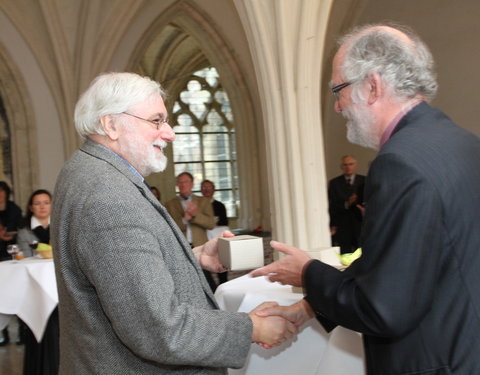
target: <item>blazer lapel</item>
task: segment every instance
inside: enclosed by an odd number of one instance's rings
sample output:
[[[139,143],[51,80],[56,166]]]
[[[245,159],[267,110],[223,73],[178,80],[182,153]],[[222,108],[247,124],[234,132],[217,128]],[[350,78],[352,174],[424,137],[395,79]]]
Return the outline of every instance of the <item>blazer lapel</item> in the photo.
[[[202,284],[205,293],[215,307],[218,308],[218,306],[211,290],[206,280],[202,270],[183,234],[178,227],[167,211],[156,198],[144,182],[129,169],[113,152],[102,146],[94,142],[87,139],[81,148],[81,150],[110,164],[129,179],[134,184],[135,184],[145,198],[153,205],[166,221],[168,223],[182,248],[187,258],[194,267]],[[181,208],[180,201],[179,204]]]
[[[218,308],[217,304],[212,291],[204,275],[199,263],[195,257],[193,251],[187,241],[184,235],[180,230],[175,222],[168,212],[166,208],[161,204],[146,186],[137,185],[141,191],[142,190],[145,197],[157,210],[162,216],[168,224],[176,237],[182,248],[186,256],[191,263],[194,267],[202,284],[202,287],[205,293],[215,307]],[[180,209],[181,205],[179,201]]]

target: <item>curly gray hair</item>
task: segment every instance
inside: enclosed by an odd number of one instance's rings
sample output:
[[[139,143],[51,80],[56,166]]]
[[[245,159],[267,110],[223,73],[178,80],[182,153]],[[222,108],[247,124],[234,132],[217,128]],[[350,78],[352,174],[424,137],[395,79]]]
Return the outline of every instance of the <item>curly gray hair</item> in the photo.
[[[410,99],[418,95],[423,96],[427,101],[431,101],[435,96],[438,86],[434,69],[434,63],[433,58],[427,46],[414,32],[405,27],[396,25],[381,24],[376,25],[366,25],[357,28],[340,39],[339,44],[344,45],[345,53],[341,69],[342,74],[347,82],[359,82],[372,73],[377,73],[399,98]],[[400,31],[408,37],[408,41],[394,30]]]

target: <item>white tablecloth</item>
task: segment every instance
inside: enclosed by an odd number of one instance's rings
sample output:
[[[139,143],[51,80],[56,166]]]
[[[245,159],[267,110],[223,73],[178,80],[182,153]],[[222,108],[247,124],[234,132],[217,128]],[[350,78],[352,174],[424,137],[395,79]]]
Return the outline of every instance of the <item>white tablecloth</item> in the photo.
[[[228,369],[230,374],[262,375],[266,374],[285,375],[297,374],[308,375],[312,374],[333,375],[365,375],[363,347],[360,334],[341,327],[336,328],[328,335],[316,319],[312,319],[303,328],[294,340],[271,349],[264,349],[253,343],[246,364],[241,370]],[[282,305],[289,305],[304,297],[301,293],[293,293],[291,286],[283,286],[277,283],[271,283],[263,277],[253,278],[246,275],[220,285],[217,289],[215,295],[219,305],[223,310],[232,311],[249,312],[261,303],[267,301],[275,301]]]
[[[49,259],[26,258],[20,261],[14,262],[10,261],[0,262],[0,301],[0,330],[6,326],[13,315],[17,315],[30,327],[38,342],[42,338],[47,322],[52,312],[58,304],[58,298],[53,260]]]

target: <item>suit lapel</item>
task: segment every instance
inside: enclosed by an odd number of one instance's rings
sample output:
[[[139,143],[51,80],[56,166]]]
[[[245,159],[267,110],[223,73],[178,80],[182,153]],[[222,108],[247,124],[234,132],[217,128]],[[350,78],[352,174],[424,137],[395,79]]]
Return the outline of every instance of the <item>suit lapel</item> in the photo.
[[[210,287],[197,260],[184,235],[166,209],[146,187],[139,186],[139,189],[142,190],[145,197],[150,202],[166,221],[180,244],[186,256],[195,269],[202,285],[203,290],[214,306],[218,308],[217,304]],[[183,209],[180,202],[178,204],[183,212]]]
[[[113,152],[102,146],[94,142],[87,139],[81,148],[81,150],[97,158],[101,159],[110,164],[129,179],[134,184],[135,184],[142,194],[156,209],[169,225],[173,233],[177,239],[187,258],[191,263],[195,269],[202,284],[203,290],[214,306],[218,308],[212,292],[206,280],[202,270],[183,234],[169,214],[167,210],[163,207],[143,181],[135,175]],[[183,211],[182,205],[178,202],[181,210]]]

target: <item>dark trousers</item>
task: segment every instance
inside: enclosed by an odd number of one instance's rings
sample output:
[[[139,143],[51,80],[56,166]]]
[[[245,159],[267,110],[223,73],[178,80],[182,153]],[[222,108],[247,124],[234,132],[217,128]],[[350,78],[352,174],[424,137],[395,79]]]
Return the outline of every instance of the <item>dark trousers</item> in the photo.
[[[59,368],[59,328],[58,307],[52,313],[48,321],[44,334],[40,343],[36,339],[31,330],[27,326],[25,334],[25,351],[23,375],[57,375]]]
[[[209,271],[203,270],[205,276],[209,285],[212,290],[212,292],[215,292],[217,285],[213,278],[212,274]]]

